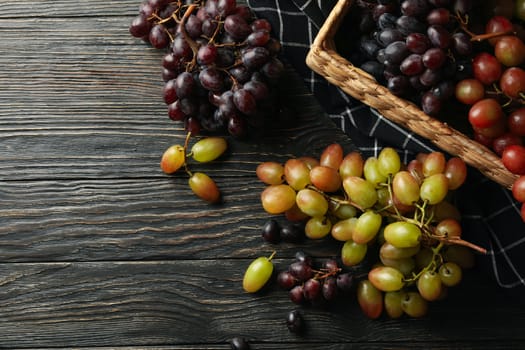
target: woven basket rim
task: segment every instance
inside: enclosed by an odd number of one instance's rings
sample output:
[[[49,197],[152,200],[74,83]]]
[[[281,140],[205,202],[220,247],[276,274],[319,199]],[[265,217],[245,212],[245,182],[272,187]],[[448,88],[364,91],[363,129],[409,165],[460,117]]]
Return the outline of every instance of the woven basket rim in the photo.
[[[518,175],[511,173],[503,164],[500,157],[486,147],[443,122],[426,114],[416,105],[392,94],[385,86],[381,85],[369,74],[355,66],[337,52],[334,39],[342,21],[350,9],[353,0],[339,0],[331,11],[314,40],[306,57],[306,63],[313,71],[322,76],[329,82],[339,87],[348,94],[375,109],[388,119],[408,129],[430,141],[435,145],[451,155],[461,158],[469,165],[477,169],[488,178],[507,188],[511,188]]]

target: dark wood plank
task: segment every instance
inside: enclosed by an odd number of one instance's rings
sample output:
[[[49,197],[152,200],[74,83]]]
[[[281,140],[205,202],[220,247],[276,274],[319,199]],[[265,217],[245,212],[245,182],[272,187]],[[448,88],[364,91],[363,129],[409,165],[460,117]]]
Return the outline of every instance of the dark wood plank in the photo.
[[[59,261],[168,259],[222,257],[244,257],[253,255],[264,243],[260,235],[261,227],[270,217],[263,209],[259,201],[259,194],[265,186],[252,175],[241,177],[216,177],[223,194],[223,205],[211,206],[196,198],[187,185],[187,175],[153,179],[62,181],[11,181],[0,183],[0,233],[0,261]],[[312,242],[304,244],[304,250],[335,255],[341,243]],[[285,255],[292,256],[297,246],[283,244],[278,247]],[[268,245],[267,250],[274,249]]]
[[[222,344],[235,336],[242,336],[257,344],[280,344],[289,348],[304,348],[304,343],[328,344],[333,348],[366,343],[378,348],[386,344],[401,348],[430,340],[439,347],[445,347],[445,343],[471,345],[501,339],[514,344],[525,339],[520,330],[525,318],[522,312],[523,301],[510,299],[484,282],[484,276],[470,274],[477,286],[474,290],[471,283],[454,290],[446,301],[433,304],[429,316],[423,319],[382,320],[368,320],[360,312],[353,296],[327,309],[306,307],[302,309],[309,331],[301,337],[290,334],[283,323],[286,313],[296,307],[287,298],[286,292],[273,288],[256,295],[243,294],[241,287],[242,272],[250,261],[246,259],[220,259],[216,260],[186,260],[157,262],[0,264],[1,285],[0,292],[0,330],[2,334],[2,346],[7,348],[24,347],[130,346],[184,344]],[[282,269],[290,261],[275,259],[276,269]],[[491,307],[485,305],[489,299]]]

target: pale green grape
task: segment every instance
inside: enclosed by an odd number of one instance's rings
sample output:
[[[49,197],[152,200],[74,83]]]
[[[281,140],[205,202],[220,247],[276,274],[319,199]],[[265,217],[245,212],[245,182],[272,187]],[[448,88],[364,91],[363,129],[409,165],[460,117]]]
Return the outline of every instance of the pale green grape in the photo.
[[[400,170],[401,166],[401,161],[399,156],[395,149],[388,147],[384,147],[380,152],[378,156],[378,160],[377,165],[378,170],[383,176],[387,177],[387,176],[396,174]]]
[[[385,240],[394,246],[398,248],[404,248],[415,247],[419,245],[419,241],[421,236],[421,231],[419,227],[412,223],[401,221],[397,221],[387,225],[384,230],[384,234]]]
[[[373,285],[378,289],[385,292],[397,291],[404,287],[404,275],[398,270],[392,267],[386,266],[380,266],[376,267],[369,271],[368,278]]]
[[[418,292],[406,292],[401,302],[401,306],[404,312],[408,315],[412,317],[417,318],[421,317],[427,314],[428,310],[428,302],[424,299],[422,297]]]
[[[357,298],[361,309],[366,316],[372,319],[378,318],[381,314],[383,309],[383,296],[382,292],[378,289],[368,280],[361,280],[357,286]]]
[[[420,188],[419,183],[416,178],[413,177],[412,174],[407,171],[400,171],[394,175],[392,186],[392,190],[394,195],[401,204],[407,205],[411,205],[419,200],[420,196]]]
[[[324,217],[312,217],[306,222],[305,229],[305,233],[308,238],[313,239],[318,239],[323,238],[329,234],[331,230],[332,226],[331,222],[328,218]]]
[[[312,217],[320,217],[325,215],[328,209],[328,203],[325,197],[320,193],[311,189],[306,188],[301,190],[297,193],[296,199],[296,203],[300,210],[306,214]]]
[[[379,163],[377,158],[373,157],[368,157],[365,161],[363,170],[364,178],[368,181],[375,185],[382,183],[386,183],[387,176],[382,173],[379,169]]]
[[[432,271],[424,271],[421,275],[417,281],[417,288],[421,296],[425,299],[429,301],[433,301],[438,299],[441,295],[442,291],[442,282],[440,278],[440,275]]]
[[[331,234],[333,238],[339,241],[343,241],[345,242],[352,239],[353,231],[358,219],[354,217],[338,221],[333,225],[331,230]]]
[[[357,243],[364,244],[369,242],[374,239],[377,234],[378,233],[382,223],[382,216],[378,213],[371,210],[367,210],[359,216],[353,230],[352,239],[354,241]]]
[[[376,190],[374,184],[362,178],[355,176],[347,176],[343,181],[343,186],[345,191],[350,198],[352,202],[353,202],[362,209],[370,208],[376,203],[378,198]]]
[[[206,137],[201,139],[194,144],[191,149],[192,158],[199,162],[209,162],[214,160],[221,156],[225,152],[227,148],[227,143],[225,139],[221,137]]]
[[[259,257],[251,262],[244,274],[243,281],[243,288],[247,293],[253,293],[259,291],[268,281],[272,275],[274,267],[271,261],[273,254],[270,258],[264,257]]]
[[[215,182],[207,175],[203,173],[199,172],[194,172],[190,177],[188,181],[189,186],[194,193],[199,197],[204,200],[211,203],[217,203],[221,198],[220,192]]]
[[[401,305],[405,293],[402,291],[395,291],[391,292],[386,292],[384,295],[384,305],[385,311],[389,317],[393,319],[400,318],[404,312]]]
[[[440,266],[439,271],[439,276],[443,284],[449,287],[454,286],[460,283],[462,279],[462,271],[461,267],[457,264],[453,262],[446,262]]]
[[[426,201],[430,204],[436,204],[444,200],[448,192],[448,180],[444,173],[438,173],[425,178],[422,183],[420,187],[420,196],[422,200]]]
[[[341,250],[341,259],[344,265],[349,266],[354,266],[362,262],[367,253],[368,247],[366,244],[358,244],[351,240],[346,241]]]

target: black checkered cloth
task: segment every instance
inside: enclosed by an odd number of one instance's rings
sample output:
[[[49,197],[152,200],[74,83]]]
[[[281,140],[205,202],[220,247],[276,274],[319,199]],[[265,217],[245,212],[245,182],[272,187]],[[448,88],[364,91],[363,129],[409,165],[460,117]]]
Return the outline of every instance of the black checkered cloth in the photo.
[[[316,74],[306,65],[305,60],[309,47],[337,0],[248,0],[248,4],[260,18],[265,18],[271,22],[275,35],[283,45],[282,58],[292,65],[301,76],[305,83],[334,122],[345,131],[365,157],[376,156],[383,147],[394,147],[399,153],[405,163],[414,158],[418,152],[442,151],[428,141],[385,118],[375,110],[350,97],[337,87],[331,85],[321,76]],[[520,216],[520,204],[513,199],[510,191],[484,177],[475,169],[469,168],[468,180],[458,191],[456,204],[462,215],[463,238],[487,249],[489,254],[478,256],[478,267],[486,268],[489,276],[502,288],[520,292],[525,288],[525,225]]]

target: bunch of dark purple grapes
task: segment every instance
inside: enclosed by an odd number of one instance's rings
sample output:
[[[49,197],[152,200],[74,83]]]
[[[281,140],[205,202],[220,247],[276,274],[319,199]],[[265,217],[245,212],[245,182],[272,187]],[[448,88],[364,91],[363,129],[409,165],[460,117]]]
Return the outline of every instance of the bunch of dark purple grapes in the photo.
[[[149,43],[155,48],[167,50],[162,62],[163,67],[162,76],[165,83],[163,94],[164,100],[168,106],[168,115],[172,120],[184,122],[186,130],[197,135],[203,130],[212,132],[228,130],[231,135],[238,137],[245,136],[249,129],[259,129],[266,124],[266,119],[275,115],[278,106],[275,86],[284,71],[284,64],[276,57],[282,48],[280,42],[271,36],[271,25],[266,19],[256,19],[249,7],[237,4],[235,0],[198,0],[190,1],[176,0],[148,0],[141,4],[138,15],[132,22],[129,29],[131,34]]]
[[[395,95],[416,103],[427,115],[437,116],[447,100],[454,95],[456,81],[470,75],[471,70],[470,62],[473,52],[471,37],[465,30],[472,7],[472,0],[360,0],[355,3],[354,18],[359,18],[359,28],[360,38],[358,42],[361,56],[356,65],[373,76],[379,83],[384,85]]]
[[[340,267],[335,259],[326,259],[318,268],[313,258],[303,252],[300,251],[296,253],[295,260],[289,266],[287,270],[280,271],[277,275],[277,282],[280,287],[289,291],[289,296],[291,301],[296,304],[301,305],[309,304],[314,306],[323,305],[334,300],[340,295],[345,295],[352,291],[354,284],[354,276],[353,272],[345,271]]]

